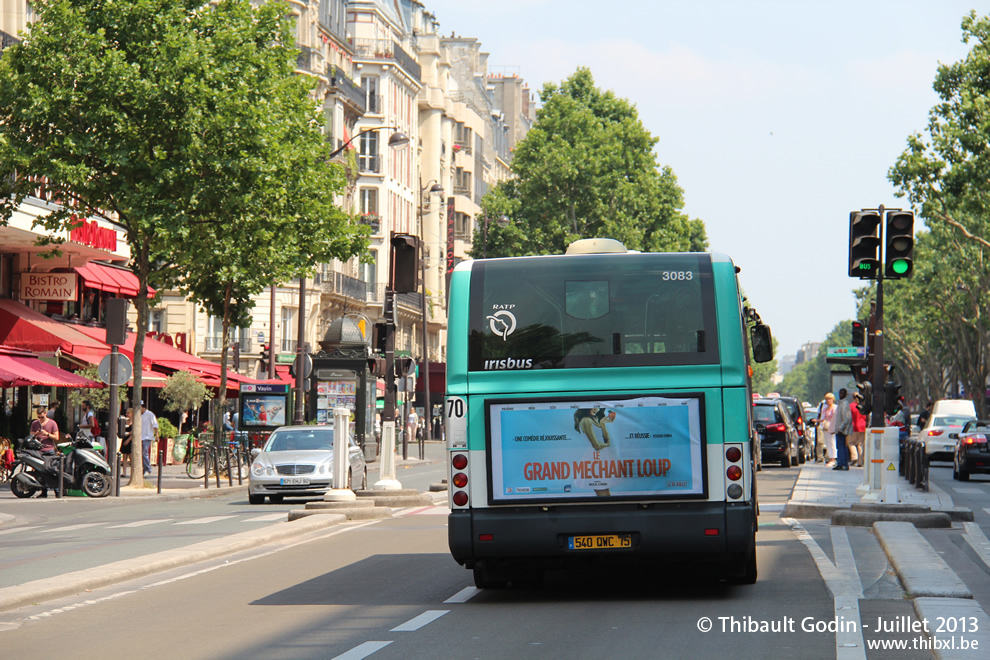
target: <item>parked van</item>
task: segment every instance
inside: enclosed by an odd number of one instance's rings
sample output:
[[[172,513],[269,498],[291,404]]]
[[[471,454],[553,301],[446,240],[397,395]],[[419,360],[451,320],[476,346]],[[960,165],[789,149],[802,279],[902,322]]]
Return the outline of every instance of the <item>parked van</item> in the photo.
[[[932,416],[941,415],[969,415],[975,418],[976,414],[974,401],[966,399],[964,400],[948,399],[934,402],[932,412]]]
[[[930,460],[952,460],[958,435],[965,423],[977,419],[974,402],[970,400],[939,400],[934,403],[931,415],[919,434],[919,440],[925,443],[925,452]]]

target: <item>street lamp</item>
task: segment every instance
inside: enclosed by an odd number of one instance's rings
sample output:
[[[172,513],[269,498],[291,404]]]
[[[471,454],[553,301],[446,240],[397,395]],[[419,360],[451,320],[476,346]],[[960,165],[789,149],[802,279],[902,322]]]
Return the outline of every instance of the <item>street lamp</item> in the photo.
[[[426,269],[426,254],[425,229],[423,219],[423,194],[428,191],[430,195],[439,194],[442,200],[445,191],[442,186],[437,180],[432,180],[424,186],[420,175],[420,189],[418,202],[419,236],[423,253],[421,261],[421,274],[423,290],[423,295],[421,303],[422,319],[422,339],[424,372],[423,377],[424,399],[424,413],[425,419],[424,440],[429,442],[432,438],[432,407],[430,387],[430,375],[428,345],[428,327]],[[425,459],[425,449],[421,444],[420,453],[420,459]]]
[[[401,148],[407,146],[410,140],[408,136],[396,127],[392,126],[385,126],[365,130],[358,133],[353,136],[345,142],[337,149],[330,153],[327,159],[331,160],[342,153],[354,140],[363,135],[381,130],[390,129],[396,131],[388,138],[388,146],[393,149]]]
[[[483,258],[487,258],[487,252],[488,230],[490,219],[487,213],[484,218],[483,237]],[[510,223],[510,219],[504,213],[496,219],[496,224],[501,228],[507,227]]]

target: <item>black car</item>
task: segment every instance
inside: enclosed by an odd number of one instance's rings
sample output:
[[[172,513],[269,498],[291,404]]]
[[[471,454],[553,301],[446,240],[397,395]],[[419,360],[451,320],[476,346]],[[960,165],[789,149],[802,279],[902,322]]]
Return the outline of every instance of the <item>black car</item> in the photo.
[[[771,461],[780,461],[781,466],[787,468],[799,463],[800,438],[784,402],[779,399],[760,399],[753,402],[753,422],[760,441],[762,458],[764,463]]]
[[[807,431],[802,403],[796,397],[782,396],[777,398],[779,398],[785,405],[799,437],[799,463],[805,463],[808,457],[813,456],[814,450],[814,440]]]
[[[953,478],[960,481],[968,481],[971,473],[990,474],[990,445],[988,441],[990,437],[990,420],[973,420],[966,423],[959,434],[955,445]]]

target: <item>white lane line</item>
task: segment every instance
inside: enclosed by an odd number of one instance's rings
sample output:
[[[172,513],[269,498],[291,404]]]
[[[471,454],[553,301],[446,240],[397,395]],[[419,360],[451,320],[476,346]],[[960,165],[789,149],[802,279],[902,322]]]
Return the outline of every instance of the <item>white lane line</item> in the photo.
[[[287,521],[287,515],[284,511],[279,513],[273,513],[246,519],[241,522],[266,522],[285,519]]]
[[[71,531],[103,525],[104,523],[85,523],[83,524],[79,524],[42,530],[41,533],[45,533],[66,532]]]
[[[421,628],[439,618],[449,612],[449,610],[428,610],[422,614],[390,630],[390,632],[404,632],[415,631]]]
[[[482,591],[475,587],[465,587],[453,596],[444,601],[445,604],[450,603],[462,603],[466,602]]]
[[[108,529],[125,528],[132,528],[145,526],[154,524],[158,524],[172,521],[174,519],[147,519],[108,527]]]
[[[969,494],[982,495],[986,493],[983,489],[971,487],[953,487],[954,491],[961,494]]]
[[[984,511],[988,514],[990,514],[990,508],[983,508]]]
[[[228,515],[226,516],[219,516],[209,517],[174,523],[178,525],[207,524],[236,517]]]
[[[40,528],[37,526],[27,526],[25,527],[21,527],[12,529],[0,530],[0,535],[8,534],[31,530]]]
[[[378,651],[392,643],[391,641],[369,641],[363,643],[344,653],[333,658],[332,660],[361,660]]]
[[[831,537],[836,560],[834,565],[814,539],[796,519],[784,518],[783,522],[788,525],[810,552],[828,588],[833,595],[835,620],[855,625],[843,626],[847,629],[836,632],[835,642],[837,660],[866,660],[865,646],[862,634],[862,625],[858,602],[862,595],[861,582],[845,528],[830,528]]]
[[[786,504],[784,503],[766,503],[761,501],[759,504],[759,508],[762,510],[773,511],[781,511],[785,508]]]
[[[990,567],[990,542],[977,523],[973,522],[964,522],[965,530],[963,537],[969,544],[987,567]]]

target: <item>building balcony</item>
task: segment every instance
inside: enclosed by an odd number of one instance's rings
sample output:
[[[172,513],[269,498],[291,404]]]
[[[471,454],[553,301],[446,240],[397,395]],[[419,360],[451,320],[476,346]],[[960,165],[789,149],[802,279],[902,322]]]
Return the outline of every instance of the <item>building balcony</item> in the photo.
[[[351,106],[358,115],[362,115],[367,112],[371,112],[364,88],[363,89],[334,66],[330,66],[328,71],[328,75],[331,91],[337,94],[343,101]]]
[[[467,197],[471,197],[471,187],[468,185],[464,185],[454,184],[452,188],[454,195],[459,195]]]
[[[380,174],[382,165],[381,157],[377,155],[358,155],[357,159],[358,165],[358,169],[360,173],[369,173]]]
[[[354,46],[358,57],[380,60],[392,60],[402,68],[412,78],[417,82],[421,80],[421,66],[396,42],[385,39],[354,39]]]
[[[282,339],[280,343],[279,353],[295,353],[298,342],[294,339]]]
[[[220,353],[222,350],[222,337],[218,336],[208,336],[204,338],[204,353]],[[252,338],[246,336],[237,341],[232,341],[228,349],[232,349],[235,343],[239,345],[239,351],[242,353],[248,353],[252,351]]]
[[[455,140],[454,143],[453,150],[456,152],[463,153],[467,155],[471,155],[472,149],[470,142],[465,141]]]
[[[296,68],[314,74],[321,74],[325,72],[321,64],[321,59],[320,54],[316,50],[306,46],[299,46],[300,50],[297,59]]]
[[[381,218],[379,215],[371,213],[366,213],[359,216],[360,223],[371,227],[373,235],[381,235]]]

